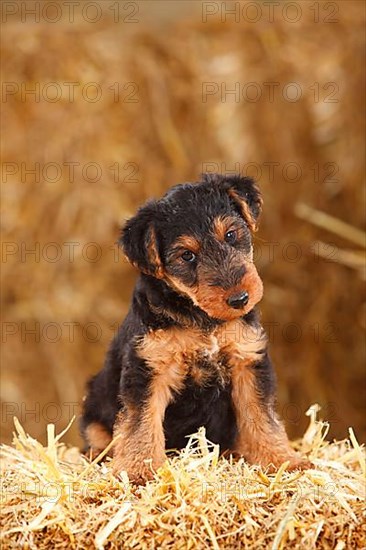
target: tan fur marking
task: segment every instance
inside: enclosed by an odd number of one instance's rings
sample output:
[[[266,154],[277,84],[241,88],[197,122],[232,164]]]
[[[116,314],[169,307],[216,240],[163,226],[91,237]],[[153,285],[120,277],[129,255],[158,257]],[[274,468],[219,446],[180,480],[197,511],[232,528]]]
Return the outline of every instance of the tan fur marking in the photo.
[[[162,279],[165,274],[161,261],[158,251],[157,246],[156,237],[154,229],[150,226],[149,232],[148,251],[148,255],[150,263],[154,266],[154,277]]]
[[[213,230],[215,235],[218,240],[223,242],[225,240],[225,236],[228,231],[233,230],[237,232],[239,239],[243,232],[241,227],[239,226],[236,218],[228,215],[216,217],[213,223]]]
[[[94,422],[87,426],[85,433],[86,438],[91,450],[92,456],[94,458],[100,454],[108,445],[112,439],[110,435],[104,427],[100,423]]]
[[[201,387],[205,386],[211,378],[213,373],[209,371],[201,368],[196,365],[194,365],[189,369],[189,374],[192,378],[196,385],[200,386]]]
[[[240,286],[249,293],[249,299],[248,303],[245,307],[245,313],[251,311],[256,304],[262,299],[263,295],[263,284],[255,266],[253,262],[247,262],[246,266],[247,271]]]
[[[229,189],[228,192],[229,196],[239,205],[243,216],[247,223],[251,231],[255,232],[258,228],[257,223],[252,214],[248,204],[234,189]],[[262,206],[262,200],[260,197],[259,201]]]
[[[220,216],[214,220],[213,227],[216,238],[220,241],[224,241],[226,232],[230,229],[232,224],[233,224],[233,220],[232,219],[225,216]]]
[[[198,253],[200,249],[200,242],[192,236],[190,235],[181,235],[175,242],[173,246],[176,248],[188,249],[195,253]]]
[[[171,285],[173,289],[189,297],[195,305],[200,307],[196,297],[197,287],[189,287],[185,285],[177,278],[170,275],[166,275],[165,279],[167,283]]]
[[[168,369],[170,373],[177,372],[182,374],[182,364],[188,358],[192,356],[209,344],[210,340],[210,335],[206,336],[197,328],[187,328],[183,330],[179,327],[173,327],[168,329],[159,329],[146,335],[142,340],[138,352],[139,356],[146,360],[149,365],[153,368],[155,373],[160,373],[165,374]]]
[[[255,328],[245,323],[241,320],[234,320],[219,327],[215,332],[220,350],[226,353],[233,361],[250,360],[251,362],[260,360],[267,343],[267,337],[262,327]]]

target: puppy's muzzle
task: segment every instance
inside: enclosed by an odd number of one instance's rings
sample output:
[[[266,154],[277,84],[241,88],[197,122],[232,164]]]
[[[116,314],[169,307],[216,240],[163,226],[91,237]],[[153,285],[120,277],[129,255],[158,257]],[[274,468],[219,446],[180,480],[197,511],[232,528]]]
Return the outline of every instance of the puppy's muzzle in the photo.
[[[238,294],[234,294],[227,299],[227,304],[231,307],[235,309],[240,309],[244,307],[248,302],[249,300],[249,296],[248,292],[245,291]]]

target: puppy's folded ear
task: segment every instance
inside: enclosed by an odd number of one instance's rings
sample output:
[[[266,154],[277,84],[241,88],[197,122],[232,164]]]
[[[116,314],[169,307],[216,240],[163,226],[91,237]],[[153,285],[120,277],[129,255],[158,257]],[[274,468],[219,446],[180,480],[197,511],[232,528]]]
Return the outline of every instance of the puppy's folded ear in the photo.
[[[262,203],[263,203],[260,191],[254,180],[249,177],[241,177],[240,175],[228,176],[217,174],[204,174],[203,177],[206,182],[214,183],[224,189],[228,194],[235,204],[251,231],[257,231],[258,227],[258,220],[262,207]]]
[[[119,243],[123,250],[129,262],[143,273],[151,275],[157,278],[163,278],[164,272],[158,249],[158,245],[156,233],[154,227],[154,218],[156,214],[156,202],[152,201],[139,209],[138,213],[132,218],[128,220],[122,229],[121,237]]]

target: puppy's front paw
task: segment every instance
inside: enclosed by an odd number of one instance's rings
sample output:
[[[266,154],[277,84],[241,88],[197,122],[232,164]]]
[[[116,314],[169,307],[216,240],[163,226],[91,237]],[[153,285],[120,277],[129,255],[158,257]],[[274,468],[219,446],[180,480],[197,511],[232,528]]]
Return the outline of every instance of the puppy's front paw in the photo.
[[[287,471],[302,470],[313,468],[315,466],[306,458],[297,453],[293,452],[288,455],[283,455],[275,457],[272,457],[269,469],[270,472],[274,472],[279,469],[282,465],[287,462],[289,463],[286,468]]]
[[[127,472],[130,482],[139,485],[144,485],[148,481],[154,478],[154,472],[164,461],[158,461],[162,463],[157,464],[157,463],[152,464],[152,460],[144,460],[142,459],[138,461],[128,462],[125,458],[121,459],[120,457],[114,457],[112,461],[112,471],[115,476],[119,477],[121,472],[123,471]]]
[[[305,457],[303,457],[300,455],[296,454],[296,456],[290,458],[290,462],[287,468],[288,471],[300,470],[304,470],[314,468],[314,466],[312,462]]]

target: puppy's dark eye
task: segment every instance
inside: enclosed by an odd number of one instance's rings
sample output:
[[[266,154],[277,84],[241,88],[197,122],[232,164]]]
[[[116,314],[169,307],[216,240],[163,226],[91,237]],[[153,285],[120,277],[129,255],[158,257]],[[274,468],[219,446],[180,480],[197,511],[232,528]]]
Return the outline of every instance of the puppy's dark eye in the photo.
[[[187,262],[192,262],[196,259],[196,255],[192,252],[188,250],[187,250],[183,252],[181,256],[182,259]]]
[[[234,244],[236,242],[237,238],[237,234],[235,230],[229,230],[225,235],[225,241],[230,244]]]

